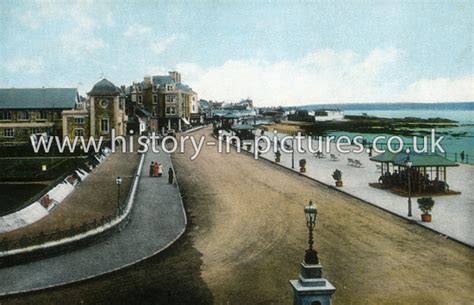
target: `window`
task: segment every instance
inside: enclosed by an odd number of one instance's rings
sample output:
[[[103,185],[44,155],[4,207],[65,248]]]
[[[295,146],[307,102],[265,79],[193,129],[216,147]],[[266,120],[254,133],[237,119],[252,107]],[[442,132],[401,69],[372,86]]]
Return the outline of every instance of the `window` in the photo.
[[[84,118],[82,117],[75,117],[74,119],[74,123],[77,124],[84,124]]]
[[[109,103],[108,101],[104,99],[105,100],[101,100],[100,103],[100,104],[102,108],[107,108],[107,107]]]
[[[8,128],[4,129],[4,137],[7,138],[13,138],[15,135],[15,130],[12,128]]]
[[[104,133],[109,133],[109,119],[105,118],[103,119],[101,119],[101,132]]]
[[[84,135],[84,129],[80,128],[74,130],[74,135],[77,137],[83,137]]]
[[[158,107],[154,106],[152,108],[152,114],[153,116],[157,116],[157,108]]]
[[[165,100],[168,103],[175,103],[177,99],[175,95],[166,95]]]
[[[3,111],[1,112],[0,113],[0,120],[11,120],[12,118],[12,113],[9,111]]]
[[[76,102],[75,109],[80,110],[86,109],[85,108],[85,103],[81,102],[78,102],[77,104]]]
[[[155,85],[153,85],[153,92],[156,92],[157,90],[157,86]]]
[[[32,128],[31,130],[31,134],[38,134],[42,133],[42,130],[39,128]]]
[[[48,112],[44,110],[41,110],[38,114],[38,120],[47,120],[48,118]]]
[[[158,103],[158,96],[157,95],[153,95],[153,103],[156,104]]]
[[[18,112],[18,120],[30,120],[30,113],[27,111],[22,111]]]
[[[143,100],[143,97],[140,95],[138,95],[138,103],[141,104],[142,104]]]
[[[166,85],[166,91],[173,91],[173,85]]]
[[[167,106],[166,109],[166,114],[172,115],[176,113],[176,107],[172,106]]]

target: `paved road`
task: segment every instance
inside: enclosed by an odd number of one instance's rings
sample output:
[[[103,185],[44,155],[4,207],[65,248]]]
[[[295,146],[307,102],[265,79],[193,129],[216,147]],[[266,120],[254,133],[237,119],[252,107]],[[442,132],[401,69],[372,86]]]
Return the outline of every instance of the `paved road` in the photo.
[[[149,165],[151,161],[157,161],[163,165],[166,173],[171,164],[169,156],[165,154],[154,154],[150,151],[145,158],[131,220],[127,227],[119,233],[115,234],[103,242],[91,245],[77,251],[23,265],[0,269],[0,295],[8,294],[12,292],[34,290],[76,281],[112,271],[150,256],[161,250],[181,235],[185,228],[186,218],[177,186],[168,184],[167,175],[159,178],[148,178]]]

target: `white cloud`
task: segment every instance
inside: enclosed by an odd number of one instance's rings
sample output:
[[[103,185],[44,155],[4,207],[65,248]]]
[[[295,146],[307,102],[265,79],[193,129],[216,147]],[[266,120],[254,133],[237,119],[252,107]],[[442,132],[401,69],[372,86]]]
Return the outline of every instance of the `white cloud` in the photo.
[[[156,55],[158,55],[162,53],[168,49],[178,38],[178,35],[174,34],[172,34],[172,35],[160,41],[153,43],[152,42],[151,49]]]
[[[345,65],[350,64],[356,60],[360,57],[352,51],[348,50],[337,52],[333,50],[329,49],[319,50],[308,54],[298,61],[300,65],[315,65],[320,67],[337,66],[341,66]]]
[[[39,0],[27,5],[31,8],[27,10],[17,10],[16,15],[21,23],[33,29],[38,29],[44,24],[49,23],[53,24],[59,22],[71,21],[74,25],[88,30],[94,28],[97,24],[102,23],[110,25],[114,22],[110,13],[104,17],[93,1],[73,1],[65,3],[61,2]]]
[[[405,101],[433,102],[454,101],[474,101],[474,74],[454,79],[447,78],[427,79],[423,79],[415,82],[408,86],[405,92],[400,95],[400,100]]]
[[[423,101],[474,100],[474,94],[472,88],[472,77],[456,80],[440,80],[416,82],[406,88],[402,86],[399,77],[401,72],[398,66],[405,55],[403,51],[391,48],[386,49],[375,49],[365,56],[360,55],[348,50],[338,51],[327,49],[314,52],[292,61],[269,62],[260,60],[228,60],[220,66],[205,68],[192,63],[177,64],[176,69],[182,72],[183,80],[188,83],[204,98],[222,100],[235,101],[248,96],[254,99],[258,105],[287,105],[321,103],[366,102]]]
[[[149,69],[148,70],[148,75],[167,75],[169,70],[166,68],[162,66],[156,66]]]
[[[63,29],[62,34],[57,34],[66,55],[70,55],[79,60],[82,56],[108,47],[107,43],[99,36],[100,30],[104,26],[109,27],[114,25],[114,20],[107,3],[98,3],[92,0],[84,0],[63,2],[38,0],[28,5],[29,9],[24,12],[19,10],[15,13],[18,19],[24,24],[33,29],[39,29],[46,25],[57,25],[58,29]]]
[[[129,25],[127,29],[123,34],[124,36],[128,38],[133,37],[146,35],[151,34],[152,30],[150,27],[136,23],[132,23],[134,24]]]
[[[97,37],[91,32],[85,31],[79,28],[77,28],[63,35],[61,40],[64,50],[68,53],[74,56],[78,56],[92,53],[99,50],[107,48],[108,44],[104,42],[101,38]]]
[[[5,68],[10,72],[15,73],[28,73],[33,74],[41,72],[42,69],[44,65],[42,57],[34,57],[32,58],[17,58],[11,61],[4,64]]]

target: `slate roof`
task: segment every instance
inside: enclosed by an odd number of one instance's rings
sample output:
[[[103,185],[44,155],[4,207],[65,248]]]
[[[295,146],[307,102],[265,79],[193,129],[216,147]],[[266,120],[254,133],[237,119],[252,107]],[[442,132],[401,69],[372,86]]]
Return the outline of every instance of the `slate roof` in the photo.
[[[190,92],[193,90],[187,85],[182,83],[177,83],[176,85],[176,89],[185,91]]]
[[[460,166],[455,162],[447,159],[441,156],[434,154],[417,154],[411,153],[410,158],[413,167],[451,167]],[[399,153],[395,158],[392,164],[397,165],[404,166],[407,158],[407,153]]]
[[[240,117],[240,115],[233,113],[228,113],[222,116],[221,117],[225,119],[239,119]]]
[[[169,76],[163,75],[155,75],[157,76],[152,76],[153,83],[156,84],[160,85],[171,84],[176,84],[175,80]]]
[[[115,96],[120,95],[121,91],[118,87],[108,80],[105,78],[95,84],[92,89],[88,94],[94,96]]]
[[[143,116],[150,117],[153,115],[150,112],[140,107],[136,107],[135,109],[135,113],[140,116]]]
[[[429,154],[415,153],[411,152],[410,154],[410,158],[413,167],[435,167],[437,166],[442,167],[446,166],[447,167],[460,166],[455,162],[447,159],[441,156],[434,154]],[[405,166],[405,162],[409,156],[404,152],[396,153],[392,153],[388,151],[371,158],[369,159],[372,161],[388,163],[393,163],[394,165]]]
[[[236,130],[255,130],[257,129],[253,126],[248,124],[236,124],[238,125],[233,125],[231,128],[231,129]]]
[[[50,109],[54,108],[65,109],[73,109],[78,97],[78,93],[76,88],[12,88],[10,89],[0,89],[0,109]]]
[[[370,158],[371,162],[372,161],[384,163],[393,163],[394,159],[397,154],[388,151],[385,152],[380,154],[376,156]]]

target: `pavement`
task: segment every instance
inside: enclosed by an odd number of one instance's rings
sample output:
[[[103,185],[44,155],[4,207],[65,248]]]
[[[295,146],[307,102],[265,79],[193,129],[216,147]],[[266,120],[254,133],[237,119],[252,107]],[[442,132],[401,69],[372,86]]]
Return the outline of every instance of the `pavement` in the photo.
[[[167,171],[172,164],[169,155],[163,153],[155,154],[150,151],[145,156],[141,172],[130,222],[120,233],[114,234],[105,240],[88,246],[69,253],[21,265],[4,268],[0,270],[0,295],[5,295],[42,289],[67,284],[94,277],[120,269],[145,259],[165,249],[180,237],[185,230],[187,221],[178,186],[177,184],[168,184]],[[149,177],[149,165],[151,161],[156,161],[164,166],[162,177]]]
[[[461,164],[457,167],[447,169],[447,178],[451,190],[462,191],[461,195],[433,196],[435,203],[432,212],[432,223],[421,222],[421,212],[418,208],[417,197],[412,197],[412,217],[407,217],[408,211],[408,199],[386,190],[376,189],[368,185],[377,181],[381,174],[376,168],[377,163],[370,161],[367,153],[338,153],[335,144],[331,143],[330,152],[338,156],[339,161],[331,161],[328,154],[324,159],[317,158],[307,149],[308,145],[305,138],[301,144],[307,153],[295,153],[293,170],[299,172],[299,159],[306,159],[306,172],[302,174],[328,185],[334,186],[335,184],[332,174],[335,169],[340,169],[343,173],[342,178],[344,185],[339,190],[363,200],[383,209],[470,246],[474,246],[474,226],[471,220],[474,210],[473,200],[474,196],[474,189],[469,185],[474,179],[474,165]],[[292,154],[282,153],[280,165],[291,169]],[[274,162],[275,158],[273,151],[264,153],[259,157]],[[360,168],[348,164],[347,158],[357,159],[364,165]],[[286,134],[278,133],[277,138],[282,139]],[[266,136],[272,136],[271,132],[266,132]],[[317,148],[316,140],[312,147]]]

